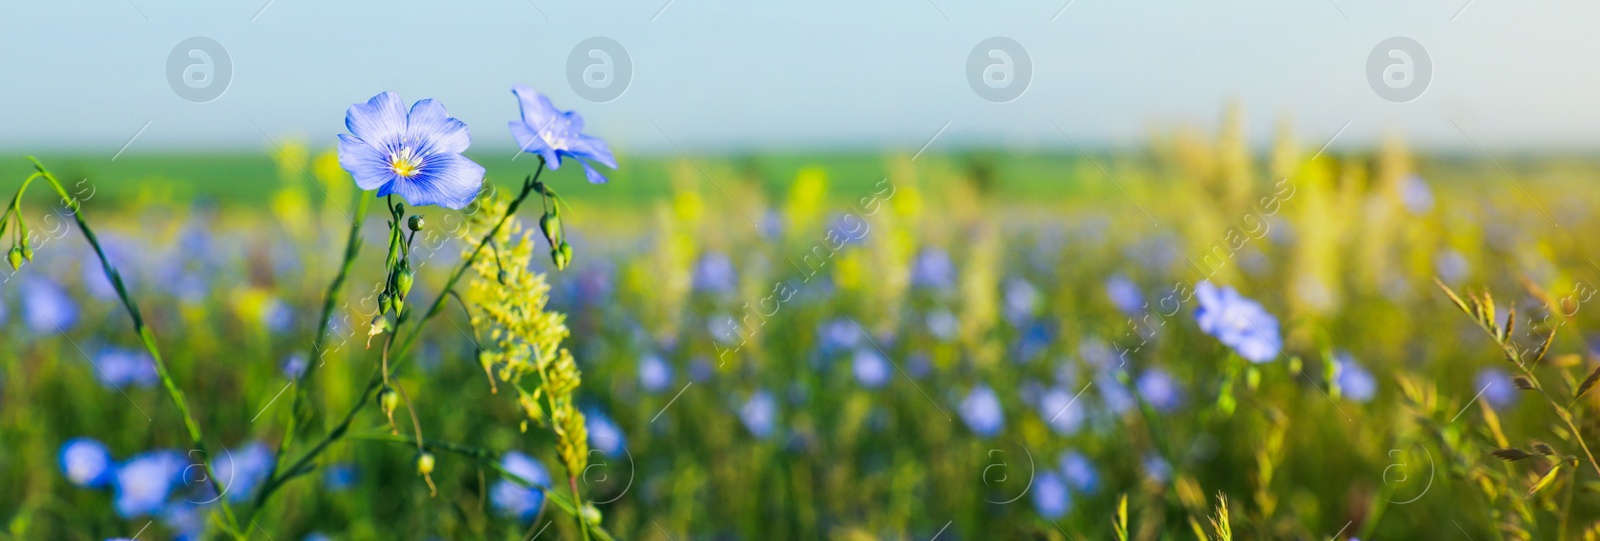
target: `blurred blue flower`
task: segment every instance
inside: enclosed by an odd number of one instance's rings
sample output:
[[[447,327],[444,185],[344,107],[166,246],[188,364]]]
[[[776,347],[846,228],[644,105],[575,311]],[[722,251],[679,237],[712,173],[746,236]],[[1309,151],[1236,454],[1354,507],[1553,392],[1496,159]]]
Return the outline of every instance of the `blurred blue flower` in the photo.
[[[1434,204],[1434,197],[1427,183],[1419,174],[1409,174],[1402,180],[1400,188],[1400,195],[1403,203],[1408,210],[1414,214],[1423,214],[1432,209]]]
[[[507,472],[532,485],[528,487],[509,479],[498,480],[491,488],[490,495],[491,504],[500,512],[517,518],[524,523],[532,522],[536,517],[544,501],[544,490],[550,486],[551,480],[548,470],[535,459],[519,451],[514,450],[506,453],[502,459],[501,467]]]
[[[702,356],[698,356],[690,360],[689,373],[691,379],[695,382],[703,382],[711,378],[714,374],[715,368],[708,359]]]
[[[417,101],[407,113],[400,96],[393,92],[384,92],[363,103],[354,104],[347,110],[346,125],[352,134],[339,134],[339,162],[362,190],[377,190],[377,198],[399,193],[411,206],[437,205],[456,210],[464,208],[476,198],[484,180],[485,169],[462,155],[470,144],[469,130],[463,122],[449,116],[443,105],[432,99]]]
[[[1142,467],[1143,471],[1148,478],[1158,483],[1165,483],[1170,478],[1171,472],[1171,466],[1164,458],[1154,453],[1150,453],[1145,455],[1142,461]]]
[[[94,362],[98,379],[103,386],[114,388],[121,388],[125,386],[152,387],[160,380],[152,357],[144,351],[114,347],[107,347],[98,352]]]
[[[1434,262],[1435,272],[1444,283],[1451,284],[1456,284],[1467,278],[1470,272],[1470,266],[1465,256],[1460,252],[1453,249],[1446,249],[1437,254]]]
[[[285,377],[289,379],[297,379],[304,374],[307,367],[307,357],[302,353],[296,352],[285,358],[281,365],[281,369]]]
[[[1121,415],[1136,406],[1136,401],[1133,393],[1118,381],[1115,377],[1108,373],[1103,373],[1096,378],[1096,388],[1101,396],[1107,411],[1113,415]]]
[[[955,287],[956,271],[947,252],[940,248],[930,247],[919,253],[913,263],[911,275],[911,283],[914,287],[945,290]]]
[[[581,116],[574,111],[562,111],[556,108],[548,98],[525,85],[514,85],[512,91],[519,101],[522,118],[509,122],[510,129],[522,152],[537,153],[544,157],[549,168],[555,170],[561,166],[563,157],[577,159],[584,169],[590,183],[604,183],[608,180],[593,168],[589,161],[595,161],[615,170],[618,166],[612,152],[602,139],[583,134],[584,122]]]
[[[1039,415],[1052,430],[1058,434],[1067,435],[1075,433],[1080,429],[1086,417],[1083,405],[1074,401],[1078,396],[1068,389],[1058,386],[1045,390],[1040,398],[1038,404]]]
[[[919,379],[928,375],[932,370],[932,361],[926,352],[916,352],[909,355],[905,365],[907,374],[914,379]]]
[[[72,328],[78,320],[78,307],[61,286],[47,278],[39,277],[28,280],[22,287],[23,320],[35,335],[54,335]]]
[[[333,538],[320,532],[310,532],[300,541],[333,541]]]
[[[669,388],[673,379],[673,367],[655,353],[646,353],[640,357],[638,369],[640,385],[648,392],[659,392]]]
[[[886,384],[891,377],[892,372],[890,364],[875,348],[858,348],[855,353],[852,364],[853,372],[856,379],[862,386],[871,389],[879,388]]]
[[[1068,451],[1061,456],[1059,466],[1062,475],[1070,488],[1081,493],[1092,493],[1097,489],[1099,476],[1093,465],[1084,454],[1074,451]]]
[[[862,341],[862,334],[860,328],[849,319],[841,317],[825,322],[820,331],[820,349],[825,354],[853,349]]]
[[[1031,318],[1037,310],[1040,298],[1040,294],[1035,286],[1030,282],[1021,278],[1013,278],[1007,281],[1004,294],[1004,314],[1007,320],[1014,326],[1020,326]]]
[[[1169,412],[1177,409],[1181,400],[1181,390],[1177,382],[1165,371],[1159,368],[1152,368],[1142,373],[1133,384],[1140,396],[1156,410],[1162,412]]]
[[[758,438],[767,438],[774,432],[777,415],[777,405],[771,393],[765,390],[758,390],[739,408],[739,416],[746,429]]]
[[[694,290],[724,294],[733,292],[737,284],[737,271],[728,256],[719,252],[711,252],[702,256],[695,266],[693,278]]]
[[[69,481],[80,487],[95,488],[106,485],[112,478],[113,461],[109,451],[103,444],[96,440],[84,437],[78,437],[67,441],[62,445],[59,456],[61,468]]]
[[[118,467],[114,475],[115,505],[118,514],[125,518],[155,514],[163,508],[176,482],[188,465],[181,453],[170,450],[156,450],[137,455]]]
[[[1004,426],[1004,415],[1002,406],[998,396],[988,385],[980,384],[971,390],[959,406],[959,413],[963,420],[974,433],[985,438],[997,435]]]
[[[231,501],[244,501],[266,478],[275,461],[273,453],[266,445],[260,442],[252,442],[241,448],[228,450],[216,456],[211,465],[219,484],[224,488],[226,497]]]
[[[324,468],[323,485],[328,491],[337,492],[346,490],[354,486],[360,477],[354,465],[346,463],[328,465]]]
[[[1024,329],[1017,345],[1017,350],[1014,359],[1019,362],[1026,362],[1045,352],[1053,341],[1057,326],[1056,322],[1046,317],[1029,323]]]
[[[1144,304],[1143,295],[1138,285],[1125,276],[1119,274],[1108,279],[1105,285],[1107,295],[1113,305],[1120,311],[1127,315],[1138,315]]]
[[[1505,371],[1496,367],[1489,367],[1479,371],[1475,378],[1475,387],[1484,399],[1497,410],[1515,404],[1518,398],[1517,394],[1518,390],[1509,374]]]
[[[1068,488],[1061,475],[1048,470],[1039,473],[1034,480],[1030,494],[1035,510],[1043,517],[1047,519],[1056,519],[1066,514],[1070,507],[1071,499]]]
[[[584,413],[589,442],[592,447],[600,451],[607,456],[616,456],[624,450],[626,445],[624,433],[611,419],[598,409],[587,409]]]
[[[291,306],[280,299],[274,297],[267,300],[262,309],[262,320],[268,331],[276,335],[289,330],[293,323],[294,312]]]
[[[730,315],[708,315],[707,329],[715,341],[725,346],[732,346],[742,341],[744,331],[736,320]]]
[[[926,324],[930,332],[933,336],[941,341],[949,341],[954,339],[959,329],[959,321],[953,313],[946,309],[940,309],[929,313],[926,317]]]
[[[1242,357],[1256,363],[1267,362],[1277,357],[1281,350],[1278,322],[1259,303],[1241,296],[1235,289],[1227,287],[1219,288],[1207,281],[1201,281],[1194,286],[1199,303],[1195,316],[1200,329],[1230,347]]]
[[[1092,336],[1083,338],[1077,349],[1078,355],[1085,361],[1099,368],[1112,368],[1119,367],[1122,363],[1115,352],[1101,339]]]
[[[200,541],[205,534],[208,517],[208,511],[202,506],[187,500],[179,500],[168,505],[159,512],[161,522],[174,532],[174,541]]]
[[[1377,382],[1374,376],[1347,353],[1341,352],[1335,356],[1334,379],[1342,395],[1360,403],[1365,403],[1373,399],[1377,391]]]

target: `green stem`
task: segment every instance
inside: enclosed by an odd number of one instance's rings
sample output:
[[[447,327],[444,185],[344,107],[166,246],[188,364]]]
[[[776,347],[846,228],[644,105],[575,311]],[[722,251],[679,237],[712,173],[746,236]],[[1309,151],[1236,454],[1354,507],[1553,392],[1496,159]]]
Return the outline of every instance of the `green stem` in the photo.
[[[342,420],[308,451],[295,461],[291,467],[278,476],[269,478],[263,486],[259,501],[263,502],[286,482],[307,471],[311,462],[335,442],[344,436],[357,415],[364,407],[381,384],[385,375],[384,369],[377,367],[374,371],[366,387]],[[426,321],[440,311],[444,299],[479,254],[532,191],[533,187],[545,167],[542,158],[539,169],[531,180],[524,183],[521,193],[511,203],[492,229],[483,238],[470,255],[461,262],[423,316],[394,355],[396,363],[403,359]],[[409,308],[397,318],[397,326],[412,312]],[[394,333],[390,333],[389,340],[394,341]]]
[[[361,246],[359,232],[369,208],[371,198],[358,195],[359,203],[349,231],[342,262],[338,272],[326,291],[317,330],[304,371],[294,379],[295,395],[285,430],[267,477],[271,479],[276,476],[287,453],[291,448],[298,431],[298,423],[302,416],[307,393],[306,387],[316,368],[320,365],[333,311]],[[247,516],[252,518],[266,502],[266,491],[261,492]]]
[[[193,447],[204,457],[210,457],[199,426],[187,404],[184,392],[176,384],[157,346],[153,332],[145,323],[142,313],[124,285],[119,273],[110,262],[93,231],[83,217],[80,202],[67,193],[60,181],[41,164],[35,157],[29,156],[39,174],[28,179],[43,178],[53,187],[73,216],[77,225],[96,254],[102,266],[102,271],[114,288],[131,319],[135,330],[146,349],[151,355],[163,385],[182,416]],[[220,495],[226,490],[221,484],[209,460],[203,460],[212,488]],[[236,533],[238,529],[230,507],[225,498],[219,498],[218,502],[224,515]],[[27,186],[26,181],[17,198]]]

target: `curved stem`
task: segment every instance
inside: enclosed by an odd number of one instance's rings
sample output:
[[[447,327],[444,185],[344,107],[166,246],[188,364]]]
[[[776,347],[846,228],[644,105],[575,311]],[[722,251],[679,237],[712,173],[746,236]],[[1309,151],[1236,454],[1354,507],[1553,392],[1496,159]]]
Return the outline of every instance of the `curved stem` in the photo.
[[[302,416],[307,393],[306,387],[314,372],[322,363],[323,350],[333,311],[361,246],[359,232],[369,207],[372,197],[358,196],[360,200],[347,237],[347,242],[341,265],[334,279],[326,291],[317,330],[304,371],[294,379],[295,393],[286,427],[267,475],[268,480],[275,477],[282,465],[285,456],[290,449],[297,434],[299,421]],[[257,498],[254,509],[246,515],[252,518],[265,503],[264,498]]]
[[[204,457],[210,457],[198,423],[189,408],[183,390],[177,386],[157,346],[153,331],[146,325],[142,313],[124,285],[119,273],[109,260],[93,231],[83,217],[80,202],[69,194],[57,178],[45,168],[39,160],[29,156],[37,171],[37,175],[29,178],[43,178],[53,187],[73,216],[80,230],[94,251],[101,264],[103,272],[115,290],[131,320],[137,335],[151,356],[163,385],[182,416],[194,449]],[[226,490],[221,484],[209,460],[202,460],[213,488],[220,495]],[[223,515],[236,533],[238,528],[229,505],[224,497],[218,500]]]

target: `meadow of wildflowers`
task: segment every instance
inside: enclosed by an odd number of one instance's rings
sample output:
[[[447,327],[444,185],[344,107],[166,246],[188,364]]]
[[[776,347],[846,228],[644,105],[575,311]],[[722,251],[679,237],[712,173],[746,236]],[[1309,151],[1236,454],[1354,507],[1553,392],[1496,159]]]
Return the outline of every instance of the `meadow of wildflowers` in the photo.
[[[0,534],[17,539],[1352,539],[1600,539],[1596,332],[1591,299],[1600,270],[1582,233],[1598,226],[1596,191],[1583,189],[1600,164],[1550,159],[1507,162],[1522,184],[1506,183],[1498,164],[1411,153],[1398,141],[1371,151],[1323,151],[1284,132],[1265,155],[1254,154],[1229,128],[1220,136],[1160,132],[1142,151],[1093,156],[971,153],[621,160],[580,116],[521,84],[506,101],[510,127],[464,125],[432,98],[409,103],[389,91],[350,106],[339,139],[273,147],[270,162],[240,157],[239,169],[269,169],[277,180],[264,194],[148,195],[83,190],[72,157],[20,162],[0,231],[10,248],[0,301],[0,350],[8,360],[0,385]],[[479,155],[470,146],[492,138],[518,145],[520,159]]]

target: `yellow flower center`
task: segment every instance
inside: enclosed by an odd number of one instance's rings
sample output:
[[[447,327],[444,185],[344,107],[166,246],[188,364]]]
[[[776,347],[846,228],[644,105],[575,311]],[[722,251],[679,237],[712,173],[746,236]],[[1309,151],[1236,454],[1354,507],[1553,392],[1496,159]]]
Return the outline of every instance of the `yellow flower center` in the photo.
[[[403,147],[396,153],[391,153],[389,157],[389,164],[393,172],[398,176],[408,178],[417,174],[421,161],[409,147]]]

